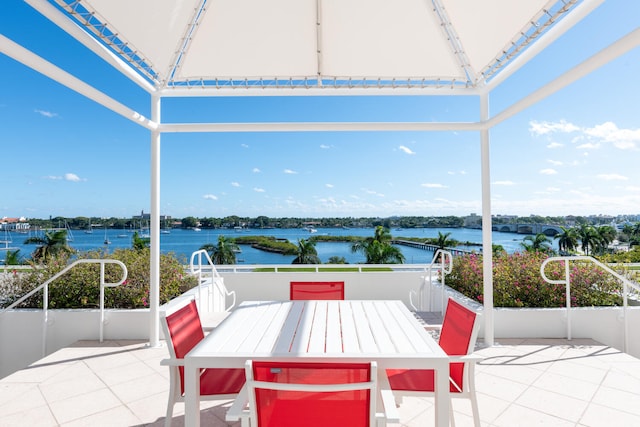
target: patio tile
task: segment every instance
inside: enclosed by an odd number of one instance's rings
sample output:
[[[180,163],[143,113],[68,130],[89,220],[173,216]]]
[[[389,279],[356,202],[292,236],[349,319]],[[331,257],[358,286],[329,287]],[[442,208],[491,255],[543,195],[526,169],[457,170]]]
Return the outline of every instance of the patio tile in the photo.
[[[4,380],[0,384],[0,419],[4,420],[8,416],[19,413],[26,413],[32,410],[36,411],[40,408],[47,407],[47,402],[36,384],[28,383],[15,383]]]
[[[580,422],[580,426],[595,427],[609,426],[622,427],[632,427],[640,425],[640,416],[608,407],[595,404],[591,404],[586,410]]]
[[[135,378],[128,381],[119,383],[111,386],[111,390],[119,400],[126,404],[151,396],[158,394],[159,390],[161,390],[163,395],[168,395],[167,379],[155,372],[143,377]]]
[[[51,403],[49,407],[60,424],[65,423],[102,412],[106,410],[116,408],[122,404],[107,388],[84,394],[60,401]]]
[[[106,388],[105,383],[92,371],[83,363],[78,362],[71,365],[65,370],[43,382],[39,387],[43,395],[49,403],[55,402],[97,390]]]
[[[593,398],[593,402],[597,404],[629,413],[640,416],[640,389],[638,389],[633,393],[628,392],[608,387],[600,387]]]
[[[585,401],[590,401],[598,390],[598,384],[580,379],[568,378],[568,377],[551,372],[547,372],[531,383],[537,388],[551,392],[573,397]]]
[[[101,412],[61,424],[62,427],[102,427],[125,426],[131,426],[140,425],[140,420],[127,408],[122,406],[118,406],[103,412]]]
[[[16,412],[8,415],[0,413],[1,426],[6,427],[23,427],[27,426],[48,427],[57,427],[59,424],[51,412],[48,406],[44,405],[20,412]]]
[[[575,423],[557,418],[557,417],[550,415],[525,407],[518,405],[510,405],[505,412],[498,417],[491,425],[495,427],[527,427],[532,426],[555,427],[575,427]]]
[[[108,386],[113,386],[133,380],[145,377],[154,374],[158,374],[150,367],[145,362],[139,361],[133,358],[133,362],[109,368],[105,366],[100,369],[93,369],[103,382],[105,382]]]
[[[481,426],[488,427],[571,426],[575,427],[640,426],[640,361],[605,346],[556,340],[517,340],[513,344],[479,349],[477,353],[487,358],[478,366],[476,378]],[[167,357],[167,348],[148,348],[141,341],[119,341],[104,343],[81,342],[55,353],[27,369],[0,380],[0,425],[4,427],[25,426],[137,426],[163,426],[168,394],[168,368],[160,365],[160,360]],[[434,409],[433,398],[406,397],[399,409],[401,420],[397,427],[415,427],[433,424]],[[201,408],[202,425],[229,426],[223,419],[230,401],[203,401]],[[462,399],[453,399],[456,426],[461,427],[473,426],[469,401]],[[184,403],[176,403],[172,426],[184,426]]]
[[[530,387],[515,401],[519,405],[534,410],[540,413],[546,414],[575,423],[579,421],[580,418],[587,406],[589,402],[561,394],[552,392],[535,387]]]

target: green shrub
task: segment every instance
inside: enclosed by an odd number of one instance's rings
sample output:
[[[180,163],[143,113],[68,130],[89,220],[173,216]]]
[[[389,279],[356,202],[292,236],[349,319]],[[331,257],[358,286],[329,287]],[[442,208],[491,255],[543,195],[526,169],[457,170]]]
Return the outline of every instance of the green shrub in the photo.
[[[527,252],[493,257],[493,290],[495,307],[566,307],[565,284],[550,284],[544,281],[540,274],[540,266],[548,255],[538,252]],[[570,261],[571,306],[602,306],[621,305],[620,286],[617,280],[591,263]],[[446,278],[446,284],[480,303],[484,301],[483,288],[483,255],[471,254],[454,257],[452,271]],[[552,262],[547,265],[545,273],[548,278],[556,280],[564,279],[564,262]]]
[[[116,249],[111,255],[100,251],[91,251],[77,254],[77,259],[104,258],[119,260],[127,266],[128,277],[121,286],[105,288],[105,308],[144,308],[149,306],[150,258],[150,250],[145,248],[140,250],[126,249]],[[100,281],[100,264],[79,264],[49,285],[49,308],[99,308]],[[66,267],[69,261],[64,255],[50,260],[46,265],[23,273],[12,275],[0,289],[0,295],[4,295],[5,302],[0,301],[5,306],[35,288]],[[197,284],[196,279],[185,274],[184,264],[185,260],[179,260],[173,253],[160,255],[160,304],[163,304]],[[122,278],[122,272],[120,266],[113,264],[105,264],[105,283],[116,283]],[[31,308],[42,308],[43,297],[41,290],[25,301],[20,307]]]

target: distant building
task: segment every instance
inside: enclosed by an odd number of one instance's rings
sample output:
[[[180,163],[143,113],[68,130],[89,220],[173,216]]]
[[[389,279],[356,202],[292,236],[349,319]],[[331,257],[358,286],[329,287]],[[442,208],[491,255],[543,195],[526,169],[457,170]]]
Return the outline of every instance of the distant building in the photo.
[[[137,220],[150,220],[150,213],[144,213],[144,211],[141,211],[141,214],[132,216],[132,219]],[[172,217],[168,215],[160,215],[160,221],[170,221]]]
[[[17,218],[13,218],[3,217],[0,221],[0,230],[15,231],[21,232],[22,231],[26,231],[30,229],[30,224],[25,220],[27,219],[23,217]]]

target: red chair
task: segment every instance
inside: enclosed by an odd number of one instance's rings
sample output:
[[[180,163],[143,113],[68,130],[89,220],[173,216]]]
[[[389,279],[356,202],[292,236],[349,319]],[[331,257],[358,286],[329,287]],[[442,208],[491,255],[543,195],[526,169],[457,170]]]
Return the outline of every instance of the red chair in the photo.
[[[344,300],[344,282],[290,282],[290,300]]]
[[[231,421],[240,419],[243,426],[260,427],[291,427],[295,426],[314,427],[356,427],[384,425],[385,414],[376,412],[377,390],[377,374],[376,363],[323,363],[246,361],[246,396],[238,398],[227,414],[227,420]],[[241,406],[242,412],[234,413]]]
[[[475,365],[481,358],[469,355],[474,351],[477,334],[478,325],[476,313],[450,298],[448,302],[439,338],[439,345],[450,357],[451,361],[460,361],[450,363],[450,386],[451,398],[460,397],[470,399],[474,420],[474,426],[479,427],[480,423],[474,379]],[[391,389],[396,397],[400,399],[405,395],[433,395],[435,390],[435,376],[433,370],[404,370],[390,369],[386,371]],[[451,421],[454,425],[453,410],[451,410]]]
[[[171,359],[164,359],[161,363],[170,367],[170,387],[169,398],[165,423],[167,427],[171,425],[174,404],[179,401],[184,401],[184,365],[183,358],[191,349],[203,339],[204,335],[195,300],[190,300],[190,302],[164,313],[161,320]],[[201,371],[200,382],[200,394],[204,400],[232,399],[236,397],[243,386],[245,381],[244,369],[205,369]]]

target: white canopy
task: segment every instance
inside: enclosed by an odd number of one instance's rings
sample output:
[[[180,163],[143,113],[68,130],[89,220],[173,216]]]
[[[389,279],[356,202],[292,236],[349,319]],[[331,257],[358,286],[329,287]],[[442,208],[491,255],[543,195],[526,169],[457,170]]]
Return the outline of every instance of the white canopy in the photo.
[[[493,116],[489,116],[488,101],[491,91],[605,0],[121,0],[24,0],[149,93],[152,113],[149,119],[1,35],[0,51],[137,123],[151,130],[151,305],[150,344],[158,345],[159,257],[160,135],[165,132],[416,130],[473,130],[480,131],[482,178],[485,320],[485,343],[493,345],[493,305],[489,160],[489,129],[513,115],[621,55],[640,45],[640,30],[635,30],[553,81]],[[162,123],[160,111],[162,97],[300,95],[409,95],[477,95],[480,100],[480,121],[473,123],[357,123]]]
[[[574,11],[581,2],[577,0],[393,0],[227,0],[54,0],[58,5],[165,94],[171,89],[198,86],[220,89],[309,88],[427,88],[460,89],[469,93],[484,86],[535,40]],[[37,6],[44,1],[26,0]]]

